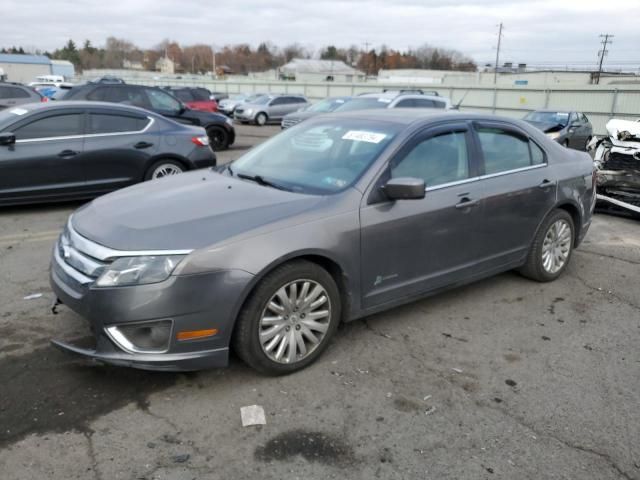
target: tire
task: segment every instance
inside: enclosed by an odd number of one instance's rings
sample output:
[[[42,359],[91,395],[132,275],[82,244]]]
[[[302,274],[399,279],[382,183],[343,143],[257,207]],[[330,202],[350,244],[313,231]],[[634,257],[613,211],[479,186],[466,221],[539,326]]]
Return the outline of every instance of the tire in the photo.
[[[297,260],[277,267],[263,278],[251,294],[240,312],[233,334],[232,345],[237,355],[247,364],[260,372],[272,375],[281,375],[290,373],[304,368],[317,359],[326,347],[336,330],[341,317],[341,307],[340,296],[335,282],[329,273],[317,264],[302,260]],[[307,298],[310,305],[294,310],[288,308],[289,300],[293,296],[297,301],[293,303],[299,305]],[[321,290],[314,300],[311,296],[317,293],[317,286]],[[314,342],[309,335],[309,331],[318,342]],[[277,296],[284,289],[285,296]],[[300,341],[304,345],[305,353],[300,346]],[[286,298],[287,303],[279,299]],[[327,316],[322,316],[324,312],[328,312]],[[259,338],[262,332],[264,339]],[[281,356],[277,358],[279,351]]]
[[[570,261],[575,241],[575,228],[573,220],[569,213],[560,209],[556,209],[547,216],[538,230],[530,248],[525,265],[520,269],[520,273],[526,277],[539,282],[550,282],[562,275]],[[569,228],[567,232],[559,227]]]
[[[206,129],[207,134],[209,141],[212,150],[217,151],[226,150],[229,145],[229,135],[222,127],[212,126]]]
[[[258,113],[255,118],[255,124],[259,126],[264,126],[266,123],[268,119],[267,115],[265,113],[261,112],[262,113]]]
[[[164,160],[159,160],[152,164],[150,168],[147,171],[144,178],[145,181],[155,179],[157,179],[181,173],[186,170],[183,164],[175,160],[166,159]]]

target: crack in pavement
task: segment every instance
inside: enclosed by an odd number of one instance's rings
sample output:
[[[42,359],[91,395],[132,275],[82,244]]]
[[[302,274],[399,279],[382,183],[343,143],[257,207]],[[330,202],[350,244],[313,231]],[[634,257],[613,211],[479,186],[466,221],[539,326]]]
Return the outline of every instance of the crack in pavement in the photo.
[[[610,290],[606,290],[601,287],[596,287],[590,284],[583,278],[579,275],[575,273],[571,274],[567,273],[568,277],[574,278],[584,285],[584,286],[593,291],[611,296],[621,302],[636,310],[640,310],[640,305],[637,305],[633,302],[617,294]]]
[[[626,259],[609,254],[605,254],[582,248],[576,249],[576,253],[583,253],[588,254],[599,257],[612,259],[631,264],[636,265],[640,265],[640,261]]]
[[[102,476],[100,471],[98,467],[98,461],[95,453],[95,449],[93,443],[93,435],[95,432],[91,429],[88,428],[83,431],[83,435],[84,435],[87,441],[88,455],[91,462],[91,468],[94,474],[95,480],[102,480]]]

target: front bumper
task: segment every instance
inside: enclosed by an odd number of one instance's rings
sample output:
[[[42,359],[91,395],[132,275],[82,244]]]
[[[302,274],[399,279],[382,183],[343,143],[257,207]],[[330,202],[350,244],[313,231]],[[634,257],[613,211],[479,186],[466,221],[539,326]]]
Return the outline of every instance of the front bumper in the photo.
[[[95,348],[83,348],[55,340],[51,341],[55,346],[68,352],[80,355],[99,362],[148,370],[187,371],[227,366],[229,345],[237,312],[252,275],[241,270],[228,270],[196,275],[172,276],[166,280],[155,284],[109,288],[95,288],[92,283],[81,283],[72,276],[73,272],[57,253],[55,249],[49,276],[51,287],[60,301],[87,320],[95,338]],[[162,353],[128,351],[107,334],[106,327],[128,325],[161,320],[172,320],[172,326],[167,349]],[[177,331],[217,329],[215,336],[194,340],[176,340]]]
[[[237,110],[234,113],[234,119],[243,122],[249,122],[254,121],[256,114],[257,113],[253,112],[249,114],[245,111],[239,113]]]

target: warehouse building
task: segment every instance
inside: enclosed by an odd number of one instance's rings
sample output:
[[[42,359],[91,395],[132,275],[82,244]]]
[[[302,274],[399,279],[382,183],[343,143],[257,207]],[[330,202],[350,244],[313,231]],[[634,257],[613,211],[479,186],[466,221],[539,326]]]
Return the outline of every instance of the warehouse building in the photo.
[[[352,82],[363,81],[365,78],[365,73],[354,68],[341,61],[329,60],[293,59],[288,63],[279,68],[279,75],[281,79],[308,82],[335,81],[336,82]]]
[[[0,68],[4,73],[6,81],[25,83],[31,82],[38,76],[51,74],[52,70],[51,61],[48,57],[40,55],[10,54],[0,54]]]

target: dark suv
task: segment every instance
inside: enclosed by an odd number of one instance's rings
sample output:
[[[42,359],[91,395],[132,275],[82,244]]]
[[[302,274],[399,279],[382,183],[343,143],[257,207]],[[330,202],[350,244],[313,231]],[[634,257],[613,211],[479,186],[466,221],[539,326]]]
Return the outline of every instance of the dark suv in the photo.
[[[18,83],[10,83],[0,82],[0,110],[22,104],[47,101],[47,99],[41,95],[32,88]]]
[[[231,120],[220,114],[195,110],[189,108],[168,92],[157,87],[123,84],[88,84],[72,88],[65,96],[63,100],[84,100],[120,103],[137,106],[152,111],[181,123],[205,127],[212,148],[217,151],[226,149],[235,141],[235,131]]]

